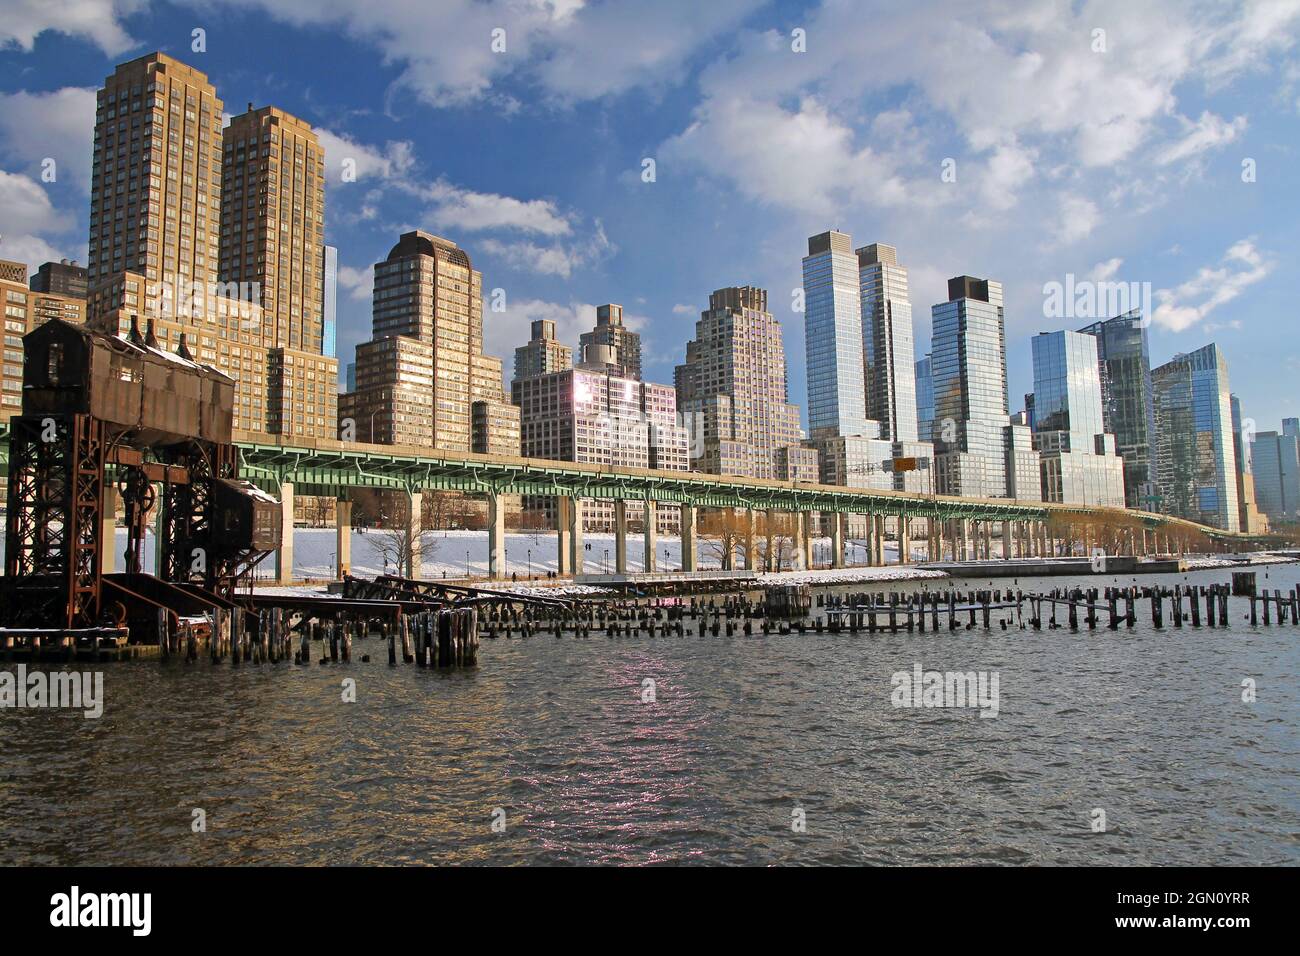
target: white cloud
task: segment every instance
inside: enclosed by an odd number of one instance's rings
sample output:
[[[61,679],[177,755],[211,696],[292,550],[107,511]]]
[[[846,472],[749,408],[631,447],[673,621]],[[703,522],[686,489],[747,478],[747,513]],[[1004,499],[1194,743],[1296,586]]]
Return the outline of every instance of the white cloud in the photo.
[[[1166,165],[1196,156],[1205,151],[1225,145],[1237,139],[1247,126],[1246,116],[1237,116],[1231,121],[1226,121],[1206,110],[1197,122],[1182,120],[1185,132],[1181,139],[1170,143],[1157,153],[1157,162]]]
[[[494,193],[482,193],[458,187],[440,179],[431,186],[416,190],[430,203],[429,214],[437,225],[469,231],[500,229],[512,229],[554,237],[568,235],[572,230],[570,222],[558,212],[555,203],[547,200],[522,200]]]
[[[680,315],[694,315],[698,310],[694,306],[687,304],[675,304],[672,309],[673,314]]]
[[[51,202],[45,189],[37,182],[25,175],[0,171],[0,228],[5,234],[38,233],[58,233],[71,228],[75,222],[73,217],[56,209]]]
[[[0,93],[0,156],[34,175],[38,175],[46,159],[54,159],[56,175],[61,179],[68,175],[83,192],[89,193],[96,97],[94,88],[65,87],[56,91]]]
[[[346,290],[350,299],[357,301],[366,301],[371,298],[373,291],[373,265],[361,269],[340,265],[337,271],[337,281],[339,286]]]
[[[57,248],[46,236],[65,232],[75,224],[74,217],[55,208],[41,185],[25,175],[0,170],[0,257],[26,263],[32,271],[43,262],[69,257],[68,253]]]
[[[1059,245],[1068,245],[1088,238],[1100,221],[1100,213],[1095,203],[1085,197],[1067,194],[1061,197],[1053,235],[1054,242]]]
[[[389,141],[381,148],[360,143],[344,134],[338,134],[318,127],[315,131],[325,153],[326,172],[325,179],[327,186],[348,185],[368,179],[393,179],[406,174],[414,165],[413,145],[408,141]],[[345,171],[356,178],[351,181],[344,179]]]
[[[542,244],[531,241],[516,241],[506,242],[490,238],[479,241],[478,246],[485,253],[506,260],[506,264],[514,268],[539,274],[569,278],[573,272],[612,254],[616,249],[606,236],[602,224],[597,220],[593,233],[583,242],[566,244],[561,242]]]
[[[1087,278],[1094,282],[1104,282],[1110,280],[1116,275],[1124,260],[1118,257],[1114,257],[1102,262],[1097,263],[1089,272]]]
[[[147,0],[40,0],[6,0],[0,22],[0,49],[13,46],[30,53],[37,37],[48,30],[91,40],[108,56],[118,56],[134,44],[120,23],[121,18],[146,6]]]
[[[1201,267],[1195,276],[1172,289],[1159,289],[1155,294],[1157,305],[1153,313],[1153,322],[1176,332],[1181,332],[1205,320],[1214,310],[1238,297],[1245,289],[1266,277],[1273,270],[1274,262],[1259,251],[1251,239],[1241,239],[1230,247],[1217,265]]]

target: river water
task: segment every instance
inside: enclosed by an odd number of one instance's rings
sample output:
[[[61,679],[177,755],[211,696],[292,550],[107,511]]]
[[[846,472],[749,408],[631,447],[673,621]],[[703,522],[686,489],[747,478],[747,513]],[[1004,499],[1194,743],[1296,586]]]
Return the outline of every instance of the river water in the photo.
[[[1300,861],[1300,627],[1249,628],[1244,601],[1233,600],[1231,629],[1151,629],[1144,602],[1133,631],[1011,630],[771,637],[543,638],[484,641],[478,669],[450,674],[388,664],[379,641],[359,642],[351,665],[296,667],[141,662],[103,665],[106,706],[98,721],[68,711],[0,710],[0,861],[6,864],[803,863],[859,864],[1295,864]],[[924,669],[998,674],[997,718],[982,719],[977,708],[895,708],[891,675]],[[1037,589],[1134,581],[1097,577],[954,582],[957,586]],[[1298,582],[1297,564],[1258,569],[1260,584],[1285,589]],[[1228,570],[1141,578],[1136,583],[1227,582]],[[344,678],[355,679],[356,702],[343,702]],[[1246,679],[1255,681],[1257,700],[1242,702]]]

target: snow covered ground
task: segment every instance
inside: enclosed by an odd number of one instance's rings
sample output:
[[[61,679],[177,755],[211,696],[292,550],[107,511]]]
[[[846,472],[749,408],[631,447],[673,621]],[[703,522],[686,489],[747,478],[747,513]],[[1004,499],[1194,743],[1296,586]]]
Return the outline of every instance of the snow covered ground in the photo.
[[[487,535],[485,531],[440,531],[424,535],[420,577],[430,580],[472,577],[481,578],[487,575]],[[531,574],[539,580],[556,569],[557,534],[550,532],[507,532],[505,546],[506,577],[516,573],[521,584]],[[333,528],[313,529],[297,528],[294,534],[294,578],[300,580],[333,580],[336,555],[336,534]],[[382,532],[354,530],[352,537],[352,573],[362,577],[397,571],[382,555]],[[616,567],[614,534],[586,533],[585,537],[584,572],[589,573],[613,573]],[[661,535],[657,540],[657,571],[677,571],[682,567],[680,538]],[[628,571],[644,571],[642,536],[629,534],[627,541]],[[866,547],[862,541],[848,542],[848,560],[862,564],[860,572],[893,572],[893,568],[866,569]],[[698,546],[700,569],[720,569],[720,557],[706,540]],[[123,570],[127,530],[118,528],[114,569]],[[829,560],[830,538],[814,539],[815,556],[820,563]],[[145,545],[145,571],[154,572],[154,542],[151,534]],[[274,578],[274,557],[268,557],[257,569],[258,578]],[[890,565],[897,561],[897,548],[886,546],[886,560]],[[924,550],[915,547],[915,560],[924,560]],[[910,569],[914,576],[925,576],[914,569]],[[0,555],[4,547],[0,536]]]
[[[440,531],[424,535],[420,577],[429,580],[487,577],[487,535],[485,531]],[[849,567],[834,570],[790,571],[760,576],[767,583],[836,583],[945,577],[945,573],[897,565],[897,549],[892,543],[886,546],[886,567],[867,568],[865,542],[854,540],[846,542]],[[507,532],[505,547],[506,578],[516,574],[521,588],[531,572],[535,579],[545,580],[547,573],[556,570],[557,535],[553,532]],[[337,537],[334,529],[298,529],[294,533],[294,579],[309,581],[333,580]],[[352,574],[370,576],[397,571],[380,553],[383,532],[354,530],[352,537]],[[585,573],[611,573],[615,570],[614,534],[589,533],[585,535]],[[657,546],[657,571],[681,570],[680,538],[660,535]],[[630,533],[627,540],[628,571],[643,571],[643,538]],[[1246,562],[1207,557],[1187,557],[1190,569],[1246,567]],[[700,569],[720,569],[720,555],[706,538],[698,546]],[[824,537],[813,539],[814,554],[818,564],[829,561],[830,539]],[[1248,556],[1251,564],[1281,563],[1294,560],[1289,556],[1261,553]],[[116,570],[124,568],[125,528],[117,528]],[[257,569],[257,577],[267,579],[275,577],[274,558],[268,558]],[[151,535],[145,549],[145,571],[154,571],[154,549]],[[926,561],[923,543],[913,547],[913,561]]]

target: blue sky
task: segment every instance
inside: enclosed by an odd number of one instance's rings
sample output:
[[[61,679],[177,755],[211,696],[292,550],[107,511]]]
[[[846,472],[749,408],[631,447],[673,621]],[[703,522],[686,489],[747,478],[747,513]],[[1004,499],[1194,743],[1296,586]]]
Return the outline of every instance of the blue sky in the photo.
[[[369,268],[410,227],[442,234],[467,248],[488,289],[504,289],[507,311],[484,315],[488,348],[510,362],[533,317],[555,317],[567,342],[593,323],[595,304],[619,301],[644,335],[648,377],[668,382],[711,290],[728,285],[764,285],[785,332],[792,401],[805,405],[802,316],[791,309],[808,235],[836,227],[859,243],[891,242],[910,271],[918,353],[929,342],[929,310],[954,274],[987,276],[1005,283],[1012,411],[1032,385],[1029,339],[1035,332],[1086,323],[1044,317],[1044,283],[1092,279],[1150,283],[1156,307],[1151,332],[1154,363],[1214,340],[1226,351],[1233,388],[1261,430],[1300,412],[1298,338],[1300,0],[1091,2],[849,2],[493,0],[218,0],[173,4],[136,0],[0,0],[0,257],[39,262],[64,255],[84,261],[94,92],[116,63],[158,48],[208,73],[230,113],[271,103],[316,124],[328,149],[327,241],[341,249],[340,360],[369,334]],[[40,178],[47,157],[57,160],[56,182]],[[343,183],[339,172],[350,158],[357,180]],[[654,182],[643,181],[644,160],[655,160]],[[205,51],[193,51],[193,31],[204,30]],[[493,50],[495,30],[504,30],[504,50]]]

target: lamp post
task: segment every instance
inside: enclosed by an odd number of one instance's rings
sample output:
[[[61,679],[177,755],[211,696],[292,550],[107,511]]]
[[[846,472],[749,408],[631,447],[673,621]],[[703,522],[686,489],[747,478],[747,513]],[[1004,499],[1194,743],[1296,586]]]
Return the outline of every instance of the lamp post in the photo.
[[[531,564],[531,549],[528,549],[527,554],[527,561],[528,577],[530,581],[532,579]]]
[[[604,551],[604,557],[603,561],[604,567],[604,573],[607,574],[609,573],[609,550],[607,547]]]
[[[466,576],[467,580],[470,576],[470,552],[467,548],[465,562]]]

